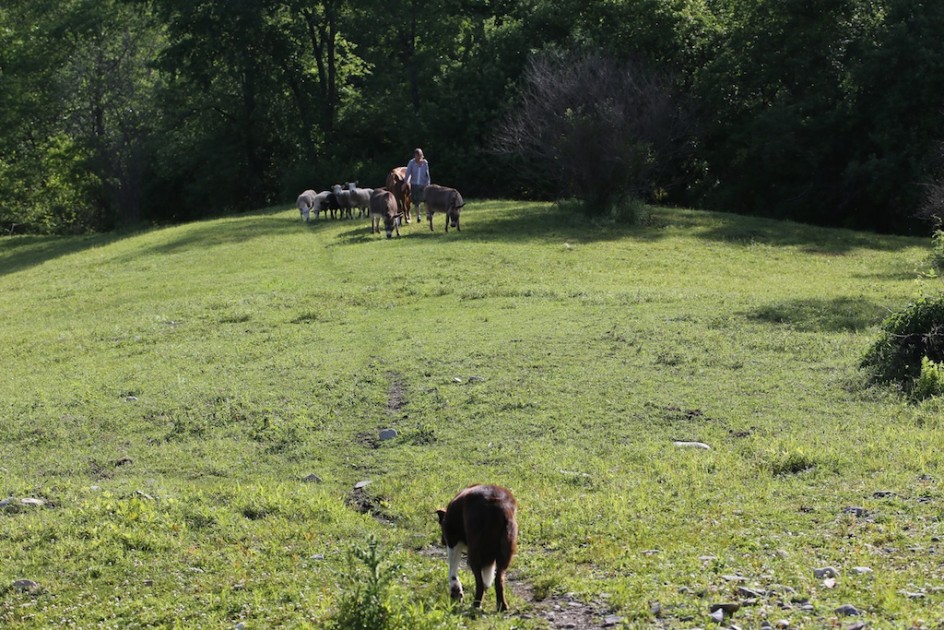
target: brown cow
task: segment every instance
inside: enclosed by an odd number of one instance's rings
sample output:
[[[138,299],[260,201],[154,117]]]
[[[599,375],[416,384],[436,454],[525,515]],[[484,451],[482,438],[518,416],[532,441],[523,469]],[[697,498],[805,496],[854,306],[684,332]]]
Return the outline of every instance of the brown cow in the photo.
[[[430,230],[433,231],[432,216],[437,211],[445,212],[446,216],[445,230],[447,233],[450,225],[460,231],[459,215],[464,202],[460,193],[455,189],[431,184],[425,188],[425,201]]]
[[[380,232],[379,224],[381,219],[383,220],[387,238],[392,238],[392,234],[395,230],[397,237],[399,237],[399,226],[402,215],[399,210],[394,195],[387,190],[375,188],[370,198],[370,205],[369,209],[371,221],[371,233]]]
[[[411,221],[411,185],[405,181],[406,175],[406,167],[396,167],[389,172],[386,179],[385,188],[395,195],[399,211],[403,214],[408,225]]]

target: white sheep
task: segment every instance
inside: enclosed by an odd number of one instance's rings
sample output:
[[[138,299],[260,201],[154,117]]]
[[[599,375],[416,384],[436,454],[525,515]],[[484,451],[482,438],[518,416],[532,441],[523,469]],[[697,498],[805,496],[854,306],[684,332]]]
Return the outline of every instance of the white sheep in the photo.
[[[308,222],[310,218],[310,212],[315,205],[318,194],[316,191],[310,189],[306,190],[298,196],[296,204],[300,212],[301,218],[306,222]],[[317,217],[317,209],[316,211],[316,219]]]

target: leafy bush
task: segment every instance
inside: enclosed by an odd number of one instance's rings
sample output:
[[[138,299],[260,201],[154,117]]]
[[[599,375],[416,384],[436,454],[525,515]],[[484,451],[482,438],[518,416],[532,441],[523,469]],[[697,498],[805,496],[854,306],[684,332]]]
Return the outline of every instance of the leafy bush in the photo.
[[[925,297],[917,300],[883,321],[883,332],[879,339],[867,352],[861,366],[868,370],[872,381],[883,383],[895,383],[909,390],[922,373],[922,362],[926,359],[936,363],[944,362],[944,296],[934,298]]]
[[[912,393],[913,397],[917,400],[921,400],[937,396],[944,394],[944,363],[937,363],[925,357],[922,360],[920,375],[914,385]]]
[[[938,272],[944,272],[944,230],[939,229],[934,232],[932,239],[932,249],[930,259],[932,267]]]
[[[376,537],[370,534],[365,547],[352,546],[349,551],[348,562],[347,589],[340,602],[333,626],[338,630],[379,630],[402,627],[399,622],[400,614],[396,607],[392,604],[389,589],[401,572],[398,564],[388,561],[388,554],[380,550]]]

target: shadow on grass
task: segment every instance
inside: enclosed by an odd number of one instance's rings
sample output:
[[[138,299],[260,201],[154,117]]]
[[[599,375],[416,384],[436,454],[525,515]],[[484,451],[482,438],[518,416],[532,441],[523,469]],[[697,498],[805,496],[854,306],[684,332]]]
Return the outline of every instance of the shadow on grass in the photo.
[[[53,259],[112,243],[127,237],[129,234],[108,233],[78,236],[16,236],[0,240],[0,276],[6,275],[34,267]]]
[[[327,227],[322,223],[312,222],[305,224],[297,219],[287,220],[283,212],[247,214],[188,225],[180,234],[165,241],[145,248],[136,253],[161,254],[171,254],[197,247],[204,248],[239,242],[249,242],[253,239],[296,234],[302,231],[317,231]]]
[[[747,316],[757,321],[788,325],[799,331],[808,332],[856,332],[880,323],[889,315],[888,307],[865,299],[840,297],[832,299],[814,299],[792,300],[770,304],[754,310]]]
[[[856,249],[892,251],[921,245],[918,239],[839,230],[830,230],[789,222],[709,212],[655,208],[650,218],[639,225],[612,219],[594,219],[568,208],[549,203],[477,200],[469,202],[462,215],[463,232],[444,234],[444,215],[434,215],[434,231],[430,232],[425,221],[401,227],[401,238],[431,238],[443,243],[466,241],[477,242],[501,241],[511,243],[566,240],[589,242],[625,239],[647,242],[659,240],[667,234],[666,228],[689,230],[698,238],[735,244],[752,245],[792,246],[815,255],[842,255]],[[320,231],[336,223],[332,219],[316,219],[307,224],[301,223],[297,214],[287,218],[285,205],[248,213],[211,218],[188,225],[187,229],[139,252],[166,254],[191,248],[246,241],[262,236],[297,234],[299,230]],[[30,268],[50,260],[138,235],[140,230],[73,237],[22,236],[0,239],[0,276]],[[381,235],[371,234],[368,219],[354,219],[350,229],[338,234],[335,244],[346,245],[386,239]]]
[[[696,235],[702,239],[734,244],[797,247],[803,252],[815,255],[840,256],[859,249],[893,252],[921,245],[920,241],[912,237],[885,235],[834,228],[827,228],[799,223],[754,217],[716,213],[705,213],[710,219],[710,225]]]
[[[153,230],[168,230],[176,227],[189,226],[178,238],[171,238],[160,244],[143,248],[138,253],[170,253],[192,247],[200,247],[227,242],[242,241],[261,236],[285,233],[293,233],[305,228],[316,230],[322,227],[315,221],[306,226],[296,218],[288,220],[284,217],[285,207],[275,207],[269,209],[224,217],[216,216],[190,223],[157,227]],[[98,247],[104,246],[147,233],[148,228],[78,236],[17,236],[0,239],[0,276],[32,268],[51,260]]]
[[[658,240],[664,236],[664,225],[657,223],[639,225],[608,219],[594,219],[550,203],[530,202],[509,202],[476,200],[468,202],[461,216],[461,232],[451,228],[445,233],[445,217],[441,212],[434,215],[432,232],[426,219],[400,227],[401,238],[418,239],[437,239],[442,243],[465,242],[523,242],[569,240],[588,242],[627,239],[646,241]],[[382,240],[383,236],[371,235],[368,224],[363,227],[343,232],[337,236],[337,244],[344,245],[365,242],[372,238]]]

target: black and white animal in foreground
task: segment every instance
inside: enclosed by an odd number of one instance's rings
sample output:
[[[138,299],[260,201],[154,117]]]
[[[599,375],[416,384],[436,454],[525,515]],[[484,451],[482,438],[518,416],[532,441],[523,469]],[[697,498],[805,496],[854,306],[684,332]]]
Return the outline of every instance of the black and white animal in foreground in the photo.
[[[463,590],[458,577],[458,570],[462,552],[466,553],[476,584],[473,606],[480,608],[485,589],[494,583],[498,610],[504,612],[508,607],[504,594],[504,575],[516,550],[517,543],[516,500],[508,489],[494,485],[472,485],[457,494],[445,509],[437,510],[443,542],[447,549],[450,593],[453,600],[462,600]]]
[[[456,189],[435,185],[428,185],[425,190],[425,200],[427,217],[431,231],[433,230],[432,217],[435,212],[444,212],[446,216],[445,231],[448,232],[450,225],[460,231],[459,215],[464,203],[462,196]]]

